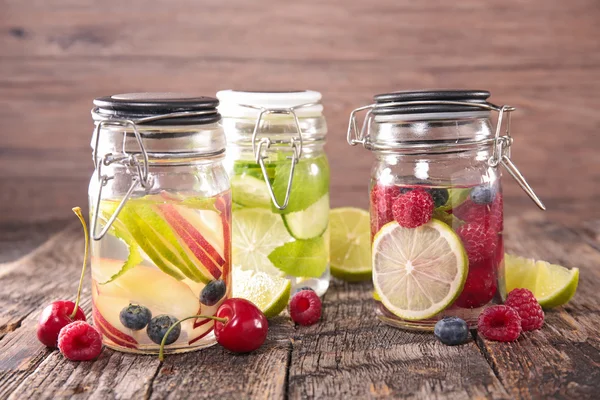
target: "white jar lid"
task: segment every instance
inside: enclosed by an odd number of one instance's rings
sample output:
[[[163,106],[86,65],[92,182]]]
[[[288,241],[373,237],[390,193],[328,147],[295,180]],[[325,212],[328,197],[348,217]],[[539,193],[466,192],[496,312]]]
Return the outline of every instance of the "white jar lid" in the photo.
[[[260,112],[260,108],[271,109],[284,109],[301,106],[306,104],[311,106],[301,107],[294,110],[298,117],[314,117],[322,115],[323,107],[320,103],[322,97],[321,93],[309,90],[301,91],[283,91],[263,92],[225,90],[217,92],[216,96],[220,103],[218,110],[222,117],[247,118],[256,118]]]

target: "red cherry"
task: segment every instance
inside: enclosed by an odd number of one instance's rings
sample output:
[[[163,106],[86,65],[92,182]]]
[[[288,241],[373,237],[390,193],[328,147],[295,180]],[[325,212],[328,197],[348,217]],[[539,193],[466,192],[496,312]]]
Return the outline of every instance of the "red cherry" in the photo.
[[[215,316],[219,318],[223,318],[227,320],[226,322],[216,320],[214,329],[217,342],[227,349],[233,352],[242,353],[250,352],[259,348],[264,342],[267,336],[268,324],[266,317],[254,304],[247,300],[239,298],[231,298],[224,301],[217,310]]]
[[[75,305],[72,301],[59,300],[52,303],[43,310],[39,318],[37,328],[37,336],[40,342],[49,347],[53,348],[57,347],[57,343],[60,330],[67,325],[77,320],[86,321],[86,318],[84,313],[79,306],[75,316],[72,320],[71,315],[74,309]]]

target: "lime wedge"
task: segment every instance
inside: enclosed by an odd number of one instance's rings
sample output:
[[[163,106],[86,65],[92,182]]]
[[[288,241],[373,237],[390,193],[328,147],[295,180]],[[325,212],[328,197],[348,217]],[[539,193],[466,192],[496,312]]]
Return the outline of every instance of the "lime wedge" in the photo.
[[[370,280],[372,272],[371,264],[370,221],[368,211],[362,209],[346,207],[333,209],[330,213],[330,236],[331,240],[330,244],[331,270],[332,275],[340,279],[351,282]]]
[[[277,248],[293,240],[285,226],[280,215],[271,213],[268,209],[252,208],[247,208],[234,211],[232,214],[232,259],[234,266],[238,267],[244,270],[252,270],[261,271],[269,274],[282,276],[284,273],[277,268],[267,257]]]
[[[400,318],[411,320],[421,320],[433,317],[453,303],[462,290],[468,271],[468,260],[460,239],[446,223],[434,219],[418,228],[404,228],[394,221],[385,225],[375,236],[372,249],[373,279],[375,289],[385,307]]]
[[[530,290],[535,296],[542,307],[547,309],[566,304],[574,295],[578,286],[579,272],[579,268],[568,269],[559,265],[551,264],[545,261],[538,261],[531,259],[505,254],[505,272],[507,293],[516,288],[525,288]]]
[[[247,299],[253,303],[269,318],[276,316],[282,312],[286,307],[290,298],[291,288],[291,281],[288,279],[268,274],[260,271],[244,270],[238,267],[234,267],[232,272],[233,292],[233,297]]]
[[[235,176],[231,177],[230,182],[232,190],[232,201],[246,207],[257,207],[270,208],[271,200],[265,181],[250,175],[245,175],[241,176]]]

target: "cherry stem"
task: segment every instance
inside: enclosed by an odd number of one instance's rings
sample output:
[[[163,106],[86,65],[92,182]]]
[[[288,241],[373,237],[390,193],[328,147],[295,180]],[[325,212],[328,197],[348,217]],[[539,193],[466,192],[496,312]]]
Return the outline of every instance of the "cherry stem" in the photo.
[[[160,346],[159,355],[159,360],[162,361],[164,360],[164,348],[166,340],[172,330],[178,325],[187,320],[192,319],[202,318],[209,319],[225,324],[228,322],[228,318],[223,318],[212,316],[198,315],[187,317],[179,320],[169,327],[162,339]]]
[[[79,306],[80,299],[83,283],[86,267],[88,255],[89,245],[89,236],[88,232],[87,225],[81,211],[81,207],[74,207],[72,210],[77,216],[81,222],[84,230],[85,238],[85,246],[83,262],[81,275],[75,304],[73,311],[70,317],[73,321],[77,313]]]

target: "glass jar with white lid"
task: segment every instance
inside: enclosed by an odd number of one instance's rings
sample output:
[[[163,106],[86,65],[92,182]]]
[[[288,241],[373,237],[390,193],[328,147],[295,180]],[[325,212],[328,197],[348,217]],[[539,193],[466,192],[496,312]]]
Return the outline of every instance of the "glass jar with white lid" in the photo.
[[[225,90],[217,93],[223,126],[228,142],[226,164],[232,187],[233,230],[232,235],[233,275],[239,274],[247,279],[256,272],[277,275],[290,279],[294,288],[309,287],[322,296],[329,286],[329,165],[324,149],[327,127],[321,103],[321,94],[314,91],[282,91],[258,92]]]

